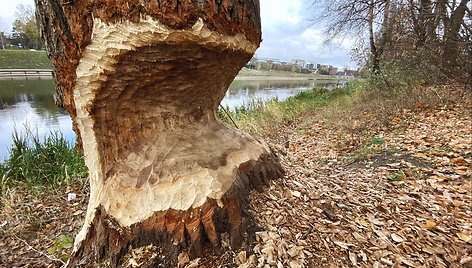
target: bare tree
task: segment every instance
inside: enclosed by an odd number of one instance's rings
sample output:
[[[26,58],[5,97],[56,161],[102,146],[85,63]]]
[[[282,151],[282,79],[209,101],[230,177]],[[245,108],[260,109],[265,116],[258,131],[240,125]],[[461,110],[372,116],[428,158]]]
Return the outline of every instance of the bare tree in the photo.
[[[440,66],[443,74],[455,75],[468,72],[470,80],[471,52],[471,19],[466,20],[466,15],[470,16],[470,0],[451,1],[443,0],[432,1],[428,0],[338,0],[334,1],[318,0],[312,0],[312,5],[317,12],[314,18],[314,22],[322,22],[326,24],[327,39],[330,40],[337,36],[346,34],[355,35],[362,40],[367,38],[370,55],[369,61],[372,73],[379,73],[382,63],[389,61],[408,62],[413,63],[412,69],[416,61],[417,68],[421,68],[421,61],[436,61],[431,67]],[[430,54],[429,58],[425,55],[424,50]]]
[[[460,42],[460,31],[463,26],[464,18],[465,14],[468,9],[467,5],[471,0],[461,0],[457,6],[455,0],[451,3],[447,3],[450,10],[450,16],[443,18],[444,23],[443,52],[443,61],[446,65],[451,66],[458,66],[458,61]],[[469,45],[472,45],[471,42],[469,39]]]
[[[370,53],[370,62],[372,73],[378,73],[380,69],[379,63],[385,48],[389,33],[388,29],[389,17],[389,13],[391,2],[390,0],[339,0],[333,1],[319,0],[312,1],[312,10],[316,10],[316,14],[313,18],[313,22],[326,24],[325,33],[328,41],[342,35],[358,36],[357,38],[363,40],[367,35]]]

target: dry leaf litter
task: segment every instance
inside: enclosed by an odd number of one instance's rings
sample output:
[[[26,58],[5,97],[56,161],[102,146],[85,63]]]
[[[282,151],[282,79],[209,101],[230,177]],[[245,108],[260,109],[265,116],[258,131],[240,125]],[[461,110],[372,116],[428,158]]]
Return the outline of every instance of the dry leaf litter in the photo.
[[[271,144],[277,151],[287,172],[287,177],[271,182],[265,192],[251,194],[251,209],[260,228],[256,235],[256,242],[251,251],[234,252],[227,250],[221,258],[191,260],[185,254],[178,257],[182,267],[288,267],[292,268],[307,267],[472,267],[472,189],[471,174],[472,154],[471,107],[469,103],[421,113],[404,112],[408,115],[408,123],[401,117],[392,122],[393,128],[379,130],[371,136],[380,141],[370,145],[370,154],[359,159],[354,156],[362,149],[355,134],[338,135],[322,121],[311,122],[308,117],[301,132],[297,125],[284,130],[287,140],[272,139]],[[59,252],[50,252],[57,245],[61,234],[72,238],[81,226],[86,209],[87,191],[80,184],[57,194],[39,197],[20,190],[5,192],[2,197],[0,220],[0,267],[61,267],[60,259],[70,253],[70,248],[64,248]],[[137,256],[126,261],[124,267],[143,267]],[[77,199],[67,201],[67,193],[77,193]]]

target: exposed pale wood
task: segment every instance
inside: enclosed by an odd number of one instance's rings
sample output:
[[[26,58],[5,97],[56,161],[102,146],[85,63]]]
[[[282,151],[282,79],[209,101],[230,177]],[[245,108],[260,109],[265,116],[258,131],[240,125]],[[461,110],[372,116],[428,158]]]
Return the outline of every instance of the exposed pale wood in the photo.
[[[230,129],[216,118],[216,110],[230,84],[240,69],[252,56],[261,41],[258,1],[120,1],[76,1],[65,3],[46,0],[37,0],[38,16],[55,70],[59,100],[71,115],[90,173],[90,198],[84,226],[76,238],[74,253],[68,265],[103,263],[112,266],[120,265],[122,257],[134,248],[152,245],[166,258],[161,265],[174,265],[179,253],[186,250],[193,257],[220,251],[222,233],[227,233],[232,248],[250,243],[253,232],[251,216],[248,212],[248,194],[251,189],[262,189],[268,180],[282,176],[283,172],[275,157],[265,143],[238,130]]]

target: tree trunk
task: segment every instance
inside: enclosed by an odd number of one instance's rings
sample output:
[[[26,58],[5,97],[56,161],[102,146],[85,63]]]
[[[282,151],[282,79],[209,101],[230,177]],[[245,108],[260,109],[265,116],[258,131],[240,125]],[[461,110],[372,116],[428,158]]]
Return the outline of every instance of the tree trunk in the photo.
[[[265,143],[242,132],[229,128],[216,118],[216,110],[230,84],[240,69],[252,56],[261,41],[259,0],[182,1],[174,0],[147,1],[137,0],[82,0],[70,1],[36,0],[38,21],[54,66],[58,102],[69,112],[90,173],[90,198],[84,226],[77,236],[69,266],[88,264],[119,266],[124,256],[136,249],[151,246],[159,256],[154,265],[173,266],[180,252],[186,252],[192,256],[202,256],[219,252],[223,238],[229,237],[229,243],[234,249],[249,243],[253,233],[251,216],[248,210],[248,197],[250,189],[260,189],[268,180],[283,176],[283,171],[276,158]]]
[[[374,74],[378,74],[380,71],[380,65],[378,52],[375,39],[374,30],[374,22],[375,18],[374,13],[374,8],[375,4],[373,0],[370,0],[368,10],[368,14],[369,36],[369,40],[370,48],[371,56],[370,54],[372,68],[371,71]]]
[[[376,46],[377,54],[378,61],[380,61],[383,55],[388,42],[389,42],[391,33],[390,16],[391,8],[391,4],[390,0],[385,0],[384,3],[383,20],[382,18],[381,31],[380,40],[378,41],[378,45]]]
[[[464,16],[467,9],[467,3],[471,0],[462,0],[456,9],[451,10],[451,16],[447,19],[447,23],[445,23],[443,46],[444,48],[442,59],[443,59],[443,68],[448,69],[454,72],[458,70],[451,70],[458,67],[459,48],[460,48],[459,44],[460,32],[461,27],[464,20]]]

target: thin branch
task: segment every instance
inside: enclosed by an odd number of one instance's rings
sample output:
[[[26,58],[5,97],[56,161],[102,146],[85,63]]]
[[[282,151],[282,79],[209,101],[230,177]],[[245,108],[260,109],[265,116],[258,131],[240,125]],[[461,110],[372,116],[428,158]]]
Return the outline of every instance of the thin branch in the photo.
[[[50,260],[55,262],[59,262],[63,265],[65,265],[65,262],[61,260],[47,254],[36,249],[32,246],[26,241],[23,239],[19,237],[15,234],[13,234],[15,237],[16,238],[25,244],[31,250],[45,257]]]
[[[239,129],[238,125],[237,125],[231,116],[225,108],[220,104],[220,108],[222,108],[222,109],[226,114],[228,117],[232,122],[236,128],[237,129]]]

